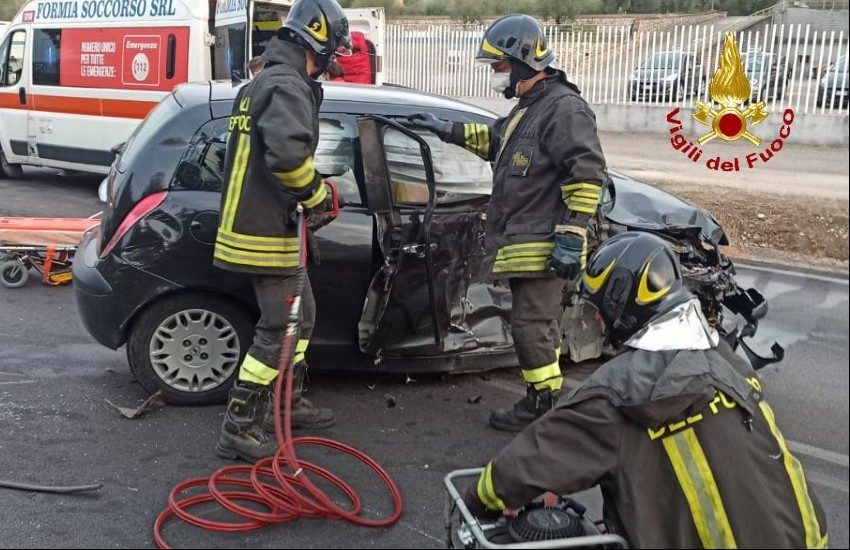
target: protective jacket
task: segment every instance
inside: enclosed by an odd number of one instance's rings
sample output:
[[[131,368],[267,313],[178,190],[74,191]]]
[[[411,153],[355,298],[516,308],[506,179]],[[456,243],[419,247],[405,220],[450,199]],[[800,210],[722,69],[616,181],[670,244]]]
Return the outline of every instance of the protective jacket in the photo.
[[[602,366],[563,403],[527,428],[487,466],[477,485],[464,497],[475,513],[482,513],[484,505],[490,509],[517,508],[544,492],[572,493],[600,485],[605,502],[604,515],[609,528],[627,538],[633,548],[824,548],[828,542],[825,515],[807,483],[800,463],[790,452],[764,396],[762,385],[749,364],[736,355],[723,340],[717,347],[704,350],[628,351]]]
[[[553,246],[555,231],[571,230],[583,236],[589,219],[595,212],[602,186],[606,179],[606,166],[596,129],[595,116],[574,85],[568,82],[563,72],[552,70],[548,76],[522,97],[508,116],[497,120],[493,126],[471,123],[454,123],[449,141],[465,147],[482,158],[493,162],[494,180],[493,192],[487,214],[487,228],[488,248],[497,252],[492,274],[498,277],[546,275],[545,263]]]
[[[313,208],[323,203],[327,196],[327,189],[313,166],[313,158],[318,142],[318,111],[323,97],[321,86],[307,75],[304,49],[294,44],[273,39],[263,54],[266,59],[265,69],[256,79],[241,88],[236,98],[230,119],[220,220],[214,251],[214,265],[225,269],[247,273],[289,275],[295,272],[298,262],[296,227],[291,216],[299,200],[305,208]]]

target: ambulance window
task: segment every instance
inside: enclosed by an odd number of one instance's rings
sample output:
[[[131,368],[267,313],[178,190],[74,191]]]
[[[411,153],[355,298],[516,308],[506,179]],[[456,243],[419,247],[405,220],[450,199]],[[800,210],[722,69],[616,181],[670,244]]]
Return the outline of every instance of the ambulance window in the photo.
[[[26,36],[26,30],[16,30],[11,33],[0,47],[0,86],[14,86],[20,82],[23,70]]]
[[[234,76],[241,79],[245,77],[246,53],[245,49],[247,24],[243,22],[216,28],[216,36],[214,65],[215,79],[230,79]]]
[[[33,56],[33,84],[56,86],[60,85],[60,66],[61,58],[60,51],[61,29],[34,29]]]

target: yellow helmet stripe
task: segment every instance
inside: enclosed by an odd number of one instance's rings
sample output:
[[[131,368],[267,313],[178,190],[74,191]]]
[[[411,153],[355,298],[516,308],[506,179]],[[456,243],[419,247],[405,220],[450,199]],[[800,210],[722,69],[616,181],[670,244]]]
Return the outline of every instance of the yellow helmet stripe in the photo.
[[[505,55],[503,51],[494,46],[485,38],[482,42],[481,46],[481,50],[487,53],[495,56],[502,59]]]
[[[538,38],[535,49],[535,59],[541,59],[547,55],[549,51],[547,47],[541,47],[541,40]]]
[[[592,293],[596,293],[608,279],[615,265],[616,260],[612,260],[610,264],[598,275],[594,277],[585,271],[583,279],[585,285]]]
[[[320,13],[319,19],[310,24],[307,29],[313,37],[322,42],[326,42],[328,39],[328,28],[326,19],[323,13]]]
[[[636,302],[639,305],[645,305],[659,299],[669,291],[672,285],[667,286],[658,291],[651,291],[648,287],[648,277],[651,261],[644,266],[639,283],[637,291]]]

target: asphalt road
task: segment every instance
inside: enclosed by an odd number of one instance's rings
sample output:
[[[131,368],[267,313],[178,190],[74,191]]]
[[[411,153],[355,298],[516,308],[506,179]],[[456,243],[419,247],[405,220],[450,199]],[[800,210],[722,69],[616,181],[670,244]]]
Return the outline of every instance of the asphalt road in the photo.
[[[151,526],[172,485],[185,478],[206,474],[224,464],[210,452],[221,421],[223,407],[165,408],[135,421],[125,419],[105,401],[125,406],[137,406],[146,396],[129,374],[122,351],[103,349],[88,336],[78,319],[71,287],[51,288],[32,280],[20,290],[0,290],[0,479],[56,484],[103,483],[103,489],[94,496],[39,495],[0,489],[0,547],[152,547]],[[367,373],[312,376],[311,399],[334,407],[338,424],[326,434],[359,447],[376,457],[398,482],[405,498],[406,512],[397,527],[379,530],[359,528],[336,522],[308,520],[241,535],[212,536],[184,526],[171,526],[167,532],[174,545],[198,547],[441,547],[443,539],[442,476],[450,470],[484,464],[511,437],[485,427],[488,409],[515,400],[522,387],[511,372],[451,377],[417,377],[416,381]],[[848,286],[846,280],[742,267],[738,281],[757,286],[769,300],[772,309],[755,342],[764,348],[777,339],[787,348],[786,361],[761,372],[766,391],[783,430],[829,516],[831,547],[848,547],[848,534]],[[101,208],[95,201],[98,178],[57,178],[50,173],[31,171],[23,182],[0,181],[0,215],[91,215]],[[386,512],[389,505],[376,480],[348,460],[314,451],[307,454],[345,476],[362,492],[369,514]],[[590,491],[581,497],[598,514],[599,494]],[[395,396],[396,406],[389,408],[385,394]],[[567,378],[581,378],[580,372],[570,371]]]

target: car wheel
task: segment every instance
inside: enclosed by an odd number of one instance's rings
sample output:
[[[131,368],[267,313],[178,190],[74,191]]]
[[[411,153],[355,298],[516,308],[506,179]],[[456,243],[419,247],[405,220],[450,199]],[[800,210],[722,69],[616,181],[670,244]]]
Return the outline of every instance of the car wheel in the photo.
[[[19,259],[5,260],[0,265],[0,282],[4,286],[11,289],[19,288],[23,286],[27,283],[29,276],[28,266]]]
[[[0,179],[16,179],[23,176],[23,170],[19,164],[12,164],[8,162],[4,152],[0,148]]]
[[[166,402],[176,405],[205,405],[224,401],[238,372],[238,367],[251,342],[253,323],[247,312],[234,303],[216,296],[202,293],[184,293],[167,297],[147,307],[132,325],[127,342],[127,355],[130,368],[138,382],[149,392],[161,391]]]

